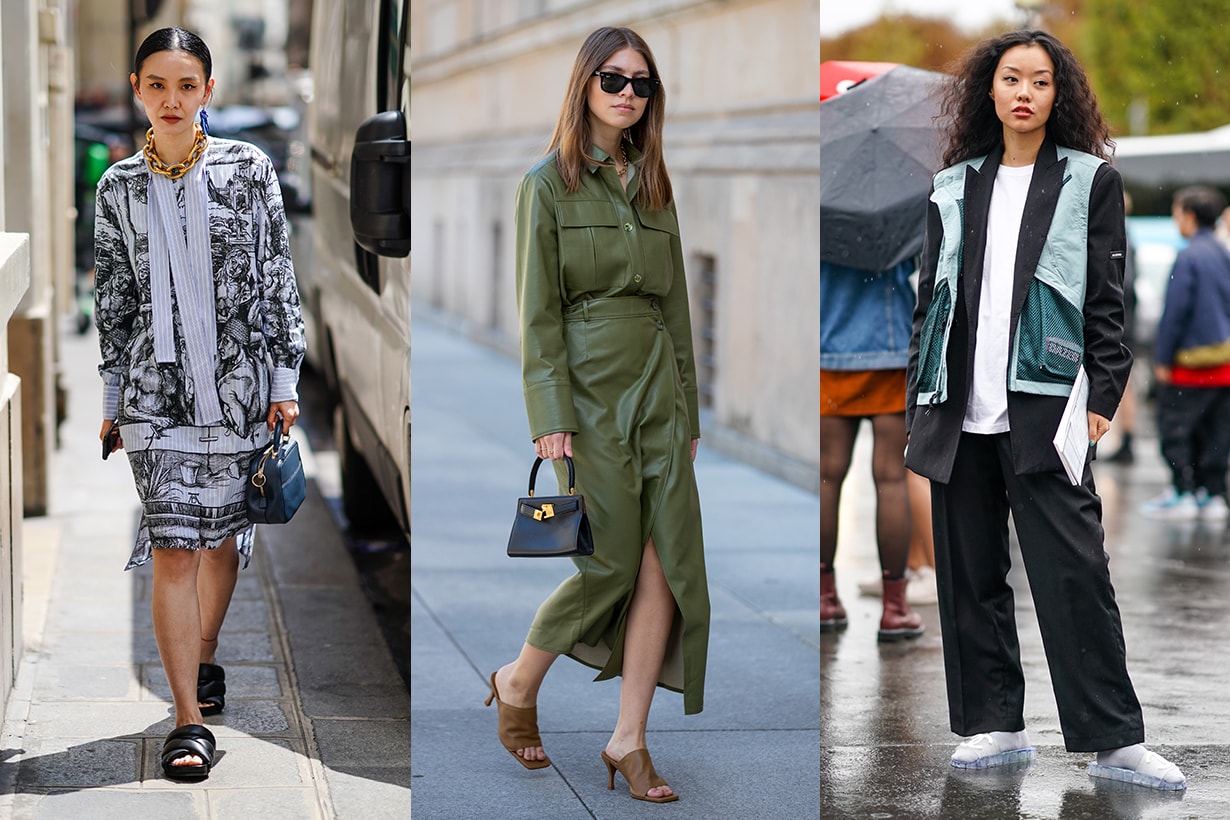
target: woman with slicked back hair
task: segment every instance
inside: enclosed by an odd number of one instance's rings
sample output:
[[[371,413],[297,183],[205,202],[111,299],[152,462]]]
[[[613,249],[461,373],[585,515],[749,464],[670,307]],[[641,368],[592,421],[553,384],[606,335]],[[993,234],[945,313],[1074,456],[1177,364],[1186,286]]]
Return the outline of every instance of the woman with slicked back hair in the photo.
[[[944,169],[934,176],[907,375],[907,467],[930,479],[937,580],[951,729],[965,738],[950,757],[952,767],[967,769],[1026,764],[1034,758],[1023,717],[1025,685],[1010,584],[1009,514],[1016,529],[1050,670],[1065,746],[1072,752],[1096,752],[1089,775],[1164,790],[1181,790],[1186,782],[1178,767],[1145,746],[1142,710],[1127,672],[1122,624],[1109,573],[1099,499],[1089,465],[1122,397],[1133,356],[1123,344],[1123,279],[1126,244],[1122,180],[1108,162],[1109,132],[1080,64],[1066,46],[1044,31],[1016,31],[983,41],[966,54],[948,86],[942,111],[950,117]],[[1081,445],[1076,464],[1063,462],[1052,443],[1070,398],[1088,394],[1073,423]]]
[[[242,565],[250,559],[254,535],[244,498],[252,453],[267,446],[276,422],[288,430],[298,418],[297,381],[305,343],[284,210],[273,163],[254,145],[209,136],[206,110],[214,89],[209,49],[196,34],[175,26],[154,31],[139,47],[129,81],[151,124],[143,150],[109,168],[98,184],[95,232],[97,324],[104,386],[102,438],[104,458],[120,448],[126,451],[143,511],[128,569],[153,562],[152,612],[155,637],[174,703],[174,726],[162,748],[161,763],[167,778],[206,778],[214,761],[216,740],[202,719],[224,710],[226,689],[224,668],[217,664],[218,639]]]
[[[623,775],[634,798],[658,803],[679,798],[654,769],[646,745],[646,721],[657,685],[683,693],[685,714],[702,711],[709,615],[698,493],[692,465],[699,435],[697,384],[681,244],[671,185],[661,152],[666,95],[651,50],[633,30],[607,27],[590,34],[576,58],[547,156],[526,174],[517,191],[516,272],[525,399],[536,456],[553,461],[562,480],[565,456],[575,461],[577,488],[586,498],[595,544],[594,555],[574,559],[577,570],[540,607],[518,658],[492,674],[489,702],[497,702],[500,743],[527,769],[550,766],[538,731],[536,705],[538,690],[553,661],[562,653],[599,670],[598,680],[622,676],[617,726],[601,755],[612,789],[616,771]]]

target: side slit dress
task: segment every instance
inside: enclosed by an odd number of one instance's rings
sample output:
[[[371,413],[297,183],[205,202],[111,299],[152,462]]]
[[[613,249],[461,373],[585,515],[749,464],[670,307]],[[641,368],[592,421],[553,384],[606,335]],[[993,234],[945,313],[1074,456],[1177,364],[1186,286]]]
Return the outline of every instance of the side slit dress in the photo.
[[[528,173],[517,191],[517,266],[524,384],[532,438],[571,430],[578,492],[584,495],[595,540],[595,554],[574,559],[577,570],[540,606],[526,640],[536,648],[569,656],[600,671],[596,681],[621,675],[627,615],[646,543],[652,537],[677,607],[658,685],[683,694],[685,714],[702,711],[710,615],[699,500],[689,445],[699,432],[696,380],[681,247],[674,206],[652,213],[635,204],[637,151],[629,145],[631,179],[626,194],[613,168],[592,164],[577,192],[567,194],[551,154]],[[556,462],[557,479],[566,487],[566,468]],[[594,157],[609,158],[595,147]]]

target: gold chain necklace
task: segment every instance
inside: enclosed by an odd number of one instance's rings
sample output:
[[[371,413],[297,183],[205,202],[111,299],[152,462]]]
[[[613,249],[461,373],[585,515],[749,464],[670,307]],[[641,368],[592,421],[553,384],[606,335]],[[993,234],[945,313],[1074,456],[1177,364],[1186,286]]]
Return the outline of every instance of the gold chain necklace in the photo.
[[[187,159],[181,163],[168,165],[159,157],[154,146],[154,131],[151,127],[147,133],[147,140],[143,150],[144,156],[151,171],[174,180],[181,178],[192,168],[203,154],[207,143],[207,138],[201,129],[197,126],[195,141]]]
[[[617,175],[621,178],[626,177],[628,166],[628,160],[626,150],[621,147],[621,157],[623,165],[621,169],[617,167]]]

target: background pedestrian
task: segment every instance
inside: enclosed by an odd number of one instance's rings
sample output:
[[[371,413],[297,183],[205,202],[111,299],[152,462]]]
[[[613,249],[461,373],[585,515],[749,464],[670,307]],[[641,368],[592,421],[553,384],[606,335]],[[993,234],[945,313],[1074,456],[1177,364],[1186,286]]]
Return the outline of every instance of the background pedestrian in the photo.
[[[909,281],[915,265],[906,261],[885,272],[864,271],[821,261],[820,439],[821,443],[821,632],[839,631],[848,627],[848,617],[838,595],[834,565],[837,546],[840,499],[860,424],[865,419],[870,420],[874,444],[872,470],[876,488],[876,537],[882,575],[883,608],[877,638],[883,642],[915,638],[925,631],[920,616],[909,608],[906,598],[906,571],[911,530],[905,464],[905,377],[914,293]]]
[[[927,479],[907,469],[906,474],[907,491],[911,521],[906,576],[906,602],[911,605],[932,605],[937,603],[934,546],[931,519],[930,485]],[[869,597],[881,597],[883,593],[883,574],[859,582],[859,593]]]
[[[1230,514],[1226,499],[1226,476],[1230,450],[1230,253],[1217,239],[1213,228],[1226,207],[1225,196],[1209,186],[1191,186],[1176,192],[1171,214],[1188,246],[1177,254],[1167,289],[1165,305],[1157,332],[1154,373],[1159,384],[1158,425],[1162,454],[1170,468],[1172,484],[1162,495],[1143,504],[1142,513],[1158,518],[1225,520]]]

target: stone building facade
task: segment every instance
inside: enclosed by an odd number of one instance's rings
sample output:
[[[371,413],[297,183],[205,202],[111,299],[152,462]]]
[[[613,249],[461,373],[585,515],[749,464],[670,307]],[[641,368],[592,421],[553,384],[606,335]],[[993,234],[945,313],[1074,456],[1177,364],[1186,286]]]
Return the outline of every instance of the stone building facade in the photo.
[[[638,31],[653,48],[668,98],[665,153],[675,191],[686,260],[708,442],[811,488],[818,488],[819,209],[818,0],[595,2],[591,0],[420,0],[411,8],[412,196],[416,299],[464,322],[471,332],[512,350],[516,345],[513,202],[520,176],[545,152],[575,54],[590,31],[602,25],[626,25]]]

